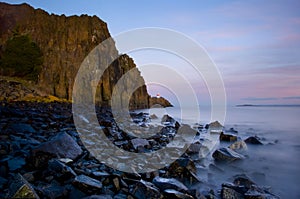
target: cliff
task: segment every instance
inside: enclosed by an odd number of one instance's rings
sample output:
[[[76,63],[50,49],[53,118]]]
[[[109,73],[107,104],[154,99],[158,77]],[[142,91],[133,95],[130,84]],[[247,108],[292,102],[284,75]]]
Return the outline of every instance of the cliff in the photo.
[[[35,9],[26,4],[16,5],[11,5],[0,2],[0,56],[5,48],[6,41],[14,36],[14,34],[27,35],[40,47],[43,55],[43,61],[42,68],[39,74],[37,84],[38,88],[47,94],[70,100],[72,97],[72,93],[75,77],[81,64],[86,56],[100,43],[110,37],[107,24],[97,17],[84,15],[67,17],[63,15],[60,16],[48,13],[40,9]],[[104,73],[97,89],[97,95],[96,100],[99,105],[109,105],[113,88],[119,79],[124,74],[129,70],[134,68],[137,70],[133,60],[128,55],[123,55],[114,61]],[[130,104],[130,108],[145,108],[149,107],[150,96],[148,95],[146,86],[142,86],[135,91],[131,97]],[[106,52],[110,56],[117,56],[118,52],[114,44]]]

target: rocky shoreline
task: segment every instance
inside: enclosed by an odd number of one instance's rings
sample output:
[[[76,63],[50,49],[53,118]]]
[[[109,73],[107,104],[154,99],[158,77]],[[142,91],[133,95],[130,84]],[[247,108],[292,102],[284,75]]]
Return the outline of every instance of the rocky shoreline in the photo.
[[[201,191],[195,188],[195,184],[201,185],[206,183],[197,175],[198,165],[205,156],[203,152],[207,151],[206,155],[211,155],[208,147],[204,145],[205,140],[201,139],[195,140],[188,150],[170,165],[156,171],[147,173],[128,173],[119,171],[106,166],[93,157],[82,143],[73,122],[72,111],[72,104],[61,102],[44,103],[28,102],[11,102],[1,101],[0,112],[1,117],[0,124],[0,166],[0,198],[128,198],[279,198],[270,192],[268,188],[260,187],[247,176],[242,174],[234,177],[232,182],[225,182],[215,190]],[[97,114],[99,122],[107,137],[118,147],[131,152],[140,153],[147,153],[164,147],[172,141],[178,130],[182,125],[169,116],[164,116],[161,121],[160,131],[149,138],[136,138],[125,134],[117,125],[109,109],[97,108]],[[262,144],[258,137],[250,137],[243,141],[237,136],[237,132],[231,129],[224,133],[224,128],[216,122],[205,126],[199,125],[194,127],[198,137],[202,134],[215,134],[221,142],[230,142],[230,147],[216,149],[212,154],[216,163],[209,166],[220,172],[219,164],[227,164],[248,157],[244,152],[248,144]],[[151,128],[151,119],[156,117],[143,113],[131,113],[132,123],[145,128]]]

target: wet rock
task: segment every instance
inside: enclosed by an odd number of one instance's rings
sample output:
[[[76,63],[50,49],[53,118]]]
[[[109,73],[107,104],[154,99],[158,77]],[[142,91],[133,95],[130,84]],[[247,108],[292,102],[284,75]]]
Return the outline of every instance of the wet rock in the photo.
[[[221,148],[217,150],[212,154],[212,155],[215,160],[220,161],[232,162],[232,161],[244,159],[245,157],[242,155],[228,148]]]
[[[132,139],[131,142],[134,149],[138,149],[140,147],[147,147],[151,145],[149,144],[148,140],[140,138],[134,138],[136,139]]]
[[[140,199],[157,198],[162,198],[162,196],[158,188],[153,184],[152,183],[141,180],[140,180],[130,192],[133,196]]]
[[[76,177],[73,182],[74,185],[81,190],[87,193],[101,192],[102,188],[102,184],[101,182],[97,180],[92,178],[85,175],[80,175]]]
[[[218,121],[213,121],[215,122],[211,122],[210,125],[209,123],[207,128],[212,129],[222,129],[223,128],[223,124],[222,126]]]
[[[9,186],[9,197],[12,198],[32,198],[39,199],[39,197],[33,188],[30,184],[30,183],[25,180],[21,174],[16,174],[18,175],[15,175],[14,179]]]
[[[153,182],[153,184],[157,186],[159,189],[163,191],[167,189],[173,189],[179,191],[186,191],[189,189],[186,186],[179,181],[173,178],[163,178],[158,176],[154,178],[152,182]]]
[[[64,132],[59,134],[47,142],[42,144],[33,150],[33,158],[34,164],[36,167],[40,167],[44,166],[51,157],[64,158],[76,159],[79,155],[81,155],[83,151],[73,138],[69,135]]]
[[[252,137],[248,137],[245,141],[247,144],[259,145],[263,145],[263,144],[257,136],[250,136]]]
[[[222,131],[219,137],[219,140],[222,141],[232,142],[237,141],[237,136],[229,134],[226,134],[223,132]]]
[[[179,199],[193,199],[193,197],[192,196],[185,193],[180,192],[172,189],[168,189],[164,190],[164,193],[163,193],[166,198]]]
[[[247,150],[247,144],[242,140],[238,140],[240,141],[237,141],[230,145],[229,148],[235,151],[243,151]]]

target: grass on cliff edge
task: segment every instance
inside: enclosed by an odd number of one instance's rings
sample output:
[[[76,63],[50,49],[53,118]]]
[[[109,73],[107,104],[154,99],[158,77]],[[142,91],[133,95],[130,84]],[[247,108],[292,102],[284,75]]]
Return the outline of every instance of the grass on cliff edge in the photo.
[[[23,78],[16,77],[4,76],[0,76],[0,80],[5,80],[11,82],[16,82],[21,84],[25,87],[35,91],[38,95],[39,96],[28,96],[21,99],[14,100],[14,101],[18,101],[37,102],[48,103],[57,102],[72,103],[72,101],[71,100],[61,99],[52,95],[47,95],[44,93],[40,91],[40,90],[34,82],[22,79]],[[4,101],[4,97],[0,96],[0,101]]]

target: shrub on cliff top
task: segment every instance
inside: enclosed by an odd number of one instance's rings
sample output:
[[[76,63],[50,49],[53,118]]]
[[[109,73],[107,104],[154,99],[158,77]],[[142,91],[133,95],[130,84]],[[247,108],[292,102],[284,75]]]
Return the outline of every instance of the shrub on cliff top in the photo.
[[[37,81],[39,72],[40,72],[43,61],[42,57],[42,53],[40,49],[37,44],[30,40],[29,36],[25,35],[15,35],[7,41],[3,52],[0,64],[1,70],[3,75],[14,76],[21,77],[30,80]]]

